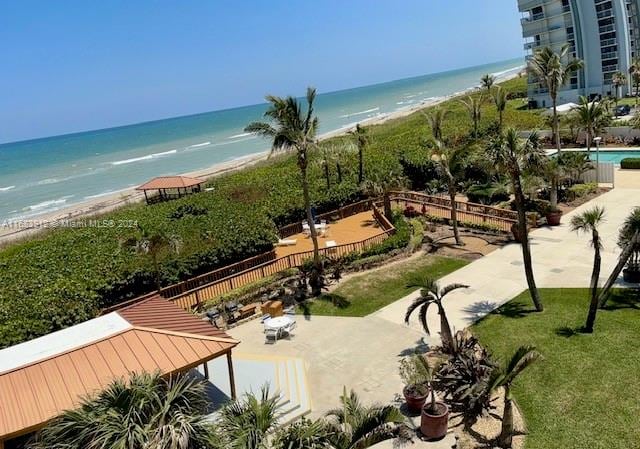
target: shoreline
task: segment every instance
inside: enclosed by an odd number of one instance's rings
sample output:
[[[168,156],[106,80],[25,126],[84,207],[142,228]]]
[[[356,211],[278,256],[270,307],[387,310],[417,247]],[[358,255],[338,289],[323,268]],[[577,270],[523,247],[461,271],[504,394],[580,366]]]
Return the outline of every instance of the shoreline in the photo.
[[[83,201],[58,210],[21,220],[0,222],[0,247],[24,239],[46,230],[64,226],[71,220],[90,217],[106,213],[127,205],[140,202],[145,199],[142,192],[136,191],[135,186],[89,200]],[[435,106],[451,99],[465,95],[477,89],[480,85],[475,85],[451,94],[423,101],[417,104],[359,121],[358,124],[369,126],[378,125],[410,115],[420,110]],[[209,166],[205,168],[186,173],[180,175],[208,180],[219,175],[249,167],[268,158],[269,151],[267,150]],[[317,140],[324,140],[345,134],[355,127],[355,123],[321,134]],[[496,77],[496,82],[503,82],[518,77],[522,72],[524,65],[517,70]]]

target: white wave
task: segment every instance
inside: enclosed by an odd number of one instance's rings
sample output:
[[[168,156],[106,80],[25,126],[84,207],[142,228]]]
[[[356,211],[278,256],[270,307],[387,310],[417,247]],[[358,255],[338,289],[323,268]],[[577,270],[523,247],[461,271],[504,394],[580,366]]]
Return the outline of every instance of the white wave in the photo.
[[[15,188],[15,185],[10,185],[12,186],[2,187],[0,188],[0,192],[3,192],[11,190]]]
[[[39,203],[25,207],[23,210],[38,211],[45,209],[52,209],[52,206],[54,206],[54,211],[57,207],[55,206],[60,206],[66,203],[68,199],[75,195],[70,195],[54,200],[49,200]]]
[[[91,199],[98,198],[126,191],[130,190],[129,186],[127,188],[116,190],[111,190],[107,191],[97,194],[85,196],[84,199]]]
[[[493,75],[495,77],[499,77],[506,74],[510,74],[509,73],[521,70],[524,66],[520,65],[520,66],[513,67],[499,72],[495,72],[490,75]]]
[[[158,157],[160,157],[172,154],[176,154],[177,152],[177,150],[175,149],[167,151],[158,153],[152,153],[151,155],[153,158]]]
[[[341,118],[346,118],[354,116],[359,115],[365,114],[377,111],[381,108],[377,107],[375,108],[348,114],[340,115]]]
[[[244,133],[233,135],[226,138],[228,139],[235,139],[252,135],[254,134],[252,133],[246,132],[248,133]]]
[[[170,155],[178,153],[176,149],[167,151],[163,152],[155,153],[139,157],[122,160],[116,161],[111,162],[111,165],[122,165],[141,161],[153,159]]]
[[[57,183],[61,181],[60,179],[54,178],[47,178],[37,182],[37,185],[44,185]]]
[[[211,144],[211,146],[224,146],[238,143],[255,139],[259,136],[253,135],[252,136],[239,139],[236,139],[232,141],[226,142],[220,142]]]
[[[188,146],[187,148],[195,148],[209,145],[212,143],[209,141],[205,142],[204,142]]]

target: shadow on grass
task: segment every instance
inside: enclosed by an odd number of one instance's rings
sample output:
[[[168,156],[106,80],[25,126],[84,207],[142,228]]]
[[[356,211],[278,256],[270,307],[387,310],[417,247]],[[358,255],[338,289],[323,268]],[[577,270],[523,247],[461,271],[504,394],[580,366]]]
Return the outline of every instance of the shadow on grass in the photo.
[[[536,312],[535,308],[530,305],[519,302],[508,302],[498,309],[491,313],[494,314],[504,316],[510,318],[522,318]]]
[[[325,294],[316,299],[316,301],[321,301],[330,302],[334,306],[340,309],[344,309],[350,306],[351,302],[342,295],[335,294],[329,293],[331,294]]]
[[[604,307],[601,309],[606,310],[633,309],[640,310],[640,290],[636,289],[619,289],[611,292]]]
[[[558,336],[566,338],[570,338],[584,333],[584,330],[583,326],[576,327],[564,326],[556,328],[554,332]]]

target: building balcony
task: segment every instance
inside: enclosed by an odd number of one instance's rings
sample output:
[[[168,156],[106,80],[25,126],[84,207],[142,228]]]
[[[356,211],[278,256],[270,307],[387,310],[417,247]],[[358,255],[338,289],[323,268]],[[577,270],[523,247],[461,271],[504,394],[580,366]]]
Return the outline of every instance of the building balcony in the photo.
[[[609,32],[616,31],[615,25],[613,24],[609,24],[611,25],[600,26],[599,29],[599,33],[601,34]]]
[[[601,58],[602,60],[615,59],[618,57],[618,52],[616,51],[612,52],[609,52],[601,54]]]
[[[608,9],[606,10],[605,10],[597,12],[597,18],[600,19],[606,18],[613,17],[613,11],[612,9]]]

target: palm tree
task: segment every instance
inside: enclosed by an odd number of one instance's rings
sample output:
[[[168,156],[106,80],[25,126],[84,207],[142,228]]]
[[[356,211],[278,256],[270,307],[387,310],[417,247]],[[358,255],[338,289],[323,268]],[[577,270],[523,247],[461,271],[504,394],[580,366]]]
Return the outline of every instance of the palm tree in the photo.
[[[96,396],[84,399],[76,409],[63,412],[37,434],[31,448],[37,449],[54,448],[76,449],[99,448],[128,449],[133,448],[182,449],[197,449],[209,446],[211,435],[210,425],[206,419],[208,406],[203,383],[188,376],[175,376],[164,378],[157,374],[132,374],[128,380],[116,379]]]
[[[586,134],[586,141],[587,153],[590,153],[591,143],[596,135],[604,131],[606,126],[610,125],[610,113],[606,102],[591,102],[584,96],[580,96],[579,105],[573,108],[573,110],[577,115],[580,125]]]
[[[502,387],[504,390],[504,407],[501,430],[500,434],[497,439],[498,445],[503,448],[511,448],[514,431],[514,409],[517,405],[511,391],[513,383],[521,372],[536,361],[542,358],[541,354],[537,351],[534,346],[522,346],[515,351],[507,366],[495,368],[491,374],[490,384],[493,390]]]
[[[635,57],[628,69],[633,85],[634,89],[635,101],[635,105],[637,108],[640,94],[640,58]]]
[[[498,122],[499,126],[499,131],[502,132],[503,122],[503,115],[507,105],[507,93],[502,87],[498,86],[496,90],[494,91],[493,95],[493,99],[499,118]]]
[[[558,157],[548,157],[543,160],[541,166],[542,174],[547,182],[549,182],[550,210],[554,211],[558,210],[557,204],[558,202],[558,190],[560,182],[566,177],[566,172]]]
[[[387,219],[392,222],[393,220],[393,215],[390,195],[392,191],[399,188],[403,188],[406,184],[406,178],[398,174],[393,171],[389,171],[385,176],[378,173],[373,174],[369,179],[365,180],[363,186],[363,190],[370,196],[378,197],[383,196],[383,203],[384,213]]]
[[[177,236],[168,233],[163,230],[152,230],[149,228],[138,225],[136,234],[125,238],[120,242],[121,246],[132,249],[137,253],[148,257],[151,261],[154,272],[154,280],[157,291],[161,292],[161,279],[160,258],[167,250],[175,253],[179,252],[180,240]]]
[[[442,132],[442,128],[446,118],[450,114],[449,110],[442,108],[435,108],[430,112],[422,114],[426,117],[431,129],[433,138],[436,140],[442,140],[443,136]]]
[[[466,164],[468,153],[468,149],[459,145],[455,145],[451,147],[446,146],[442,141],[436,140],[433,148],[431,152],[431,158],[436,164],[438,170],[447,183],[448,192],[451,204],[450,213],[450,218],[453,229],[456,245],[464,245],[459,234],[457,217],[456,202],[457,186],[460,177],[464,176],[464,171]]]
[[[537,311],[542,311],[543,307],[535,281],[531,257],[527,227],[527,221],[525,205],[525,198],[522,186],[522,173],[532,166],[538,166],[544,155],[537,143],[537,136],[534,132],[527,140],[520,139],[516,130],[511,128],[506,130],[505,134],[494,141],[488,149],[488,153],[496,166],[509,176],[515,198],[518,215],[517,229],[522,249],[527,284],[534,304]]]
[[[460,100],[461,104],[466,108],[469,115],[472,121],[473,125],[473,136],[478,138],[478,130],[479,122],[481,118],[483,98],[481,94],[480,96],[469,96],[464,100]]]
[[[320,419],[314,421],[304,418],[294,422],[289,425],[279,428],[275,433],[271,447],[274,449],[331,449],[329,441],[330,432],[324,420]]]
[[[363,157],[364,151],[368,143],[367,130],[359,124],[356,124],[356,128],[351,133],[355,140],[358,150],[358,185],[362,184],[364,180],[364,162]]]
[[[612,76],[612,84],[615,89],[615,105],[617,109],[618,100],[621,96],[621,87],[627,83],[627,78],[625,74],[620,71],[616,71]]]
[[[270,395],[268,387],[263,387],[259,397],[251,393],[246,393],[241,400],[229,402],[219,411],[219,418],[216,427],[220,449],[263,449],[268,447],[268,438],[276,429],[280,415],[279,396]]]
[[[348,395],[345,387],[341,399],[340,407],[327,412],[327,421],[328,437],[331,449],[365,449],[383,441],[402,436],[401,426],[406,420],[399,410],[393,406],[383,406],[379,405],[365,406],[361,403],[356,393],[352,390]]]
[[[270,105],[264,115],[269,122],[253,122],[245,127],[245,131],[272,138],[272,152],[295,149],[297,159],[297,163],[301,176],[304,204],[313,246],[313,260],[314,270],[309,280],[314,294],[318,295],[321,290],[323,266],[319,251],[318,237],[312,212],[307,170],[309,161],[309,152],[316,146],[316,134],[318,126],[318,119],[314,114],[314,102],[316,95],[316,89],[309,87],[306,94],[306,111],[297,99],[291,96],[285,98],[269,95],[265,98]]]
[[[490,74],[485,74],[485,75],[481,77],[481,86],[486,89],[488,94],[491,94],[491,89],[493,85],[494,85],[496,80],[494,75]]]
[[[625,266],[632,267],[636,270],[640,270],[640,207],[635,207],[625,220],[620,230],[617,244],[622,250],[617,263],[601,290],[598,301],[600,307],[604,307],[610,290]]]
[[[425,276],[417,276],[412,279],[408,285],[411,288],[420,288],[420,296],[414,300],[405,313],[405,323],[409,324],[410,318],[414,311],[419,309],[418,313],[420,321],[427,335],[431,335],[427,322],[427,312],[431,304],[436,304],[440,318],[440,332],[443,351],[447,353],[453,352],[455,348],[455,344],[453,334],[444,308],[442,302],[447,294],[457,289],[469,287],[467,285],[455,283],[442,287],[432,278]]]
[[[591,294],[591,299],[585,327],[585,331],[589,333],[593,332],[594,325],[598,308],[598,282],[601,265],[601,257],[600,252],[602,248],[602,244],[599,236],[598,227],[603,221],[605,211],[604,207],[598,206],[593,207],[593,208],[573,217],[571,221],[571,228],[573,232],[578,232],[592,233],[591,243],[594,249],[594,260],[590,286]]]
[[[558,53],[554,52],[550,47],[546,47],[536,52],[533,57],[529,60],[528,67],[529,71],[537,78],[541,85],[547,89],[552,101],[553,113],[553,133],[558,152],[561,152],[561,146],[558,122],[557,105],[557,99],[559,90],[569,81],[571,75],[583,67],[583,61],[574,58],[567,60],[567,56],[570,48],[569,44],[564,44]]]

